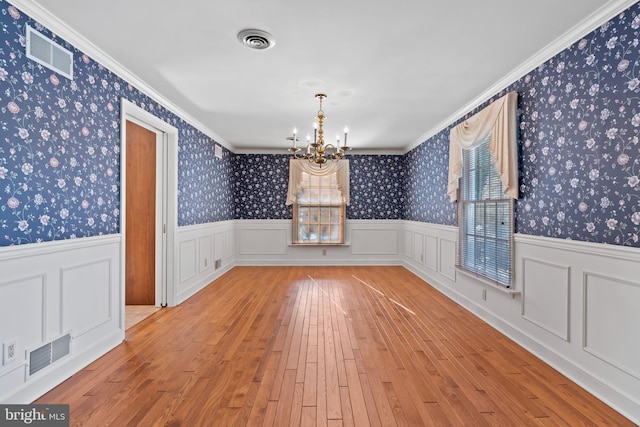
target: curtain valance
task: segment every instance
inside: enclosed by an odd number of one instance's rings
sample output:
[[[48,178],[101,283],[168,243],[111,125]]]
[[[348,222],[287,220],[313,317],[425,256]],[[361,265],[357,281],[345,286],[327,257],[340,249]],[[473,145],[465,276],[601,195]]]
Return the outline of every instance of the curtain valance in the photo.
[[[340,160],[336,162],[329,161],[320,167],[314,163],[309,162],[307,159],[290,159],[289,182],[287,196],[286,205],[290,205],[296,203],[299,188],[302,182],[302,176],[303,172],[317,176],[327,176],[335,173],[339,190],[340,190],[345,204],[349,205],[350,201],[349,194],[349,161],[345,159]]]
[[[450,132],[448,187],[447,191],[451,202],[457,201],[458,180],[462,175],[462,161],[461,150],[472,148],[481,143],[490,135],[488,147],[495,166],[505,187],[505,194],[514,199],[518,199],[518,179],[517,132],[516,114],[517,106],[517,92],[510,92],[468,119],[453,128]]]

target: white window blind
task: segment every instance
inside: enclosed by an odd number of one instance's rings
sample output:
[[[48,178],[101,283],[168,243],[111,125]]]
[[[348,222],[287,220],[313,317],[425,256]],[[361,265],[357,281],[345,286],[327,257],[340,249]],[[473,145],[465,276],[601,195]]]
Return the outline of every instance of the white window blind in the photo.
[[[513,199],[504,194],[504,186],[495,167],[488,148],[489,136],[484,142],[470,149],[462,150],[462,175],[458,205],[459,230],[458,267],[484,277],[502,286],[511,287],[513,267],[512,243],[513,227]]]

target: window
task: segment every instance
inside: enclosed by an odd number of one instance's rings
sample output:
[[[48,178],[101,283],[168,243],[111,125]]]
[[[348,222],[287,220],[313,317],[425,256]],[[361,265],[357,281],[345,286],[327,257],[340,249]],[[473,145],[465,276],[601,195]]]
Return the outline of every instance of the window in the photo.
[[[336,173],[320,176],[315,176],[302,171],[302,178],[298,188],[297,200],[293,205],[293,242],[299,244],[339,244],[344,243],[344,231],[345,205],[337,181]]]
[[[517,98],[517,92],[509,92],[480,111],[451,129],[450,135],[448,183],[447,192],[452,203],[458,200],[458,222],[459,234],[456,267],[485,278],[497,284],[510,288],[512,284],[513,268],[512,242],[513,230],[513,199],[518,199]]]
[[[458,204],[459,232],[458,267],[489,279],[503,286],[510,287],[512,280],[512,271],[513,199],[504,194],[504,186],[495,167],[488,146],[490,136],[485,141],[475,147],[462,151],[462,174]]]

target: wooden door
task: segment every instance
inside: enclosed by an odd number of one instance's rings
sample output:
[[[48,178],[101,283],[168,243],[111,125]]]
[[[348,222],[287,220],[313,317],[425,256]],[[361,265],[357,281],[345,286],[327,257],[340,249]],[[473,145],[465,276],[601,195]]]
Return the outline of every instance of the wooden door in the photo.
[[[126,125],[126,238],[125,305],[155,305],[156,225],[156,133],[127,120]]]

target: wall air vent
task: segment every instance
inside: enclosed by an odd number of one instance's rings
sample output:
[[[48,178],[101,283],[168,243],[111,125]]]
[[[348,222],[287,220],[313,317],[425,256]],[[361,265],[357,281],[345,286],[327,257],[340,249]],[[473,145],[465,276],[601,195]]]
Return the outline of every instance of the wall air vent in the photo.
[[[70,332],[35,349],[28,352],[28,376],[32,376],[39,371],[54,363],[58,360],[67,355],[70,354],[70,345],[71,339]]]
[[[31,27],[27,26],[27,32],[26,53],[27,57],[68,78],[73,80],[73,53],[64,48]]]

